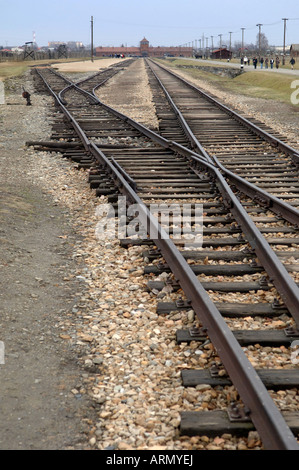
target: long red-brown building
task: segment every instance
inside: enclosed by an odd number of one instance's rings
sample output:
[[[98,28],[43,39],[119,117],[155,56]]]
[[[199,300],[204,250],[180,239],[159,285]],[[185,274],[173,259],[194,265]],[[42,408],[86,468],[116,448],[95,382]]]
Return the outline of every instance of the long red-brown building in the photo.
[[[149,45],[149,41],[145,38],[140,41],[139,47],[127,47],[123,46],[117,47],[108,47],[100,46],[96,48],[96,56],[101,57],[113,57],[117,56],[134,57],[166,57],[164,56],[173,57],[192,57],[193,53],[193,48],[180,46],[174,47],[165,47],[163,46],[153,47]]]

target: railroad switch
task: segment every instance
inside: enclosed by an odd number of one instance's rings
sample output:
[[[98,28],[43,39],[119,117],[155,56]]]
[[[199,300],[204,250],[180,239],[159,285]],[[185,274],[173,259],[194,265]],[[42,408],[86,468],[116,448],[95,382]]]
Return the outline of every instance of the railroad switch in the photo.
[[[32,96],[23,88],[23,90],[22,97],[27,100],[27,106],[31,106],[32,105],[30,97]]]

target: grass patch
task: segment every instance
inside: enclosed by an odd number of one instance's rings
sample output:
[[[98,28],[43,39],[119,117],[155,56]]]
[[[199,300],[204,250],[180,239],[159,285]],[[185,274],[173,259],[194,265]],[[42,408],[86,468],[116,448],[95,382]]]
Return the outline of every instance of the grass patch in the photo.
[[[276,99],[274,100],[285,102],[290,104],[290,97],[292,92],[291,85],[295,78],[276,73],[271,76],[271,72],[247,72],[232,80],[232,89],[247,95],[250,96],[267,99]]]
[[[214,67],[227,68],[231,67],[227,64],[227,61],[217,62],[213,63],[211,62],[207,62],[203,60],[199,60],[197,61],[193,59],[192,60],[181,58],[170,58],[166,59],[154,59],[166,65],[177,66],[183,66],[181,65],[196,67],[204,66],[205,67]],[[238,65],[236,62],[236,66]]]
[[[290,99],[291,94],[295,90],[291,88],[291,83],[299,77],[268,71],[248,71],[234,78],[227,77],[216,75],[212,73],[195,68],[189,69],[185,68],[184,73],[195,79],[206,81],[216,86],[224,91],[240,94],[250,97],[267,99],[286,103],[292,106]],[[161,63],[173,68],[184,65],[194,65],[194,61],[190,61],[181,59],[173,59],[175,60],[160,61]],[[182,71],[181,67],[179,70]]]
[[[8,78],[20,76],[29,68],[33,66],[58,63],[75,62],[90,60],[89,56],[84,58],[57,59],[40,60],[36,60],[16,61],[17,62],[12,61],[0,62],[0,80],[4,80]]]
[[[0,65],[0,80],[4,80],[13,76],[17,76],[21,75],[25,72],[28,67],[28,64],[24,65],[24,63],[14,62],[4,62],[6,63],[1,62]]]

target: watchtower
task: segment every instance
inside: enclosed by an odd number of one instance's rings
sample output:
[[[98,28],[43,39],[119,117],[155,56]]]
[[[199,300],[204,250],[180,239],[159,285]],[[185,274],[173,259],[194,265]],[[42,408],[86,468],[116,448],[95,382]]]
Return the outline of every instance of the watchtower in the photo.
[[[25,43],[24,54],[24,60],[26,60],[28,58],[33,58],[31,59],[35,60],[35,51],[33,46],[33,42],[27,42]]]
[[[60,44],[57,50],[58,52],[58,59],[61,58],[67,58],[67,48],[65,44]]]
[[[145,38],[143,38],[140,42],[140,50],[142,57],[147,57],[149,54],[149,41]]]

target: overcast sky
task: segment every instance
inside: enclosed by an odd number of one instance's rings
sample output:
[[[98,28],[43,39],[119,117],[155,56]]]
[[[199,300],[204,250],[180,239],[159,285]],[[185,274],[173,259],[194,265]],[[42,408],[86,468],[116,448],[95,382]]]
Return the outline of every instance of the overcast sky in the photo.
[[[197,40],[203,36],[209,38],[208,43],[210,47],[213,35],[213,45],[219,45],[219,34],[222,34],[222,44],[229,44],[229,32],[232,31],[232,43],[242,40],[241,28],[246,28],[244,34],[245,43],[255,43],[258,30],[257,23],[263,24],[262,29],[271,45],[282,45],[284,31],[282,18],[287,18],[286,44],[299,43],[299,0],[250,0],[246,1],[228,0],[214,0],[210,1],[196,0],[151,0],[147,2],[140,0],[43,0],[39,1],[29,0],[0,0],[0,45],[17,46],[33,40],[33,31],[39,46],[47,45],[49,41],[81,41],[85,45],[90,44],[90,19],[94,16],[94,45],[117,46],[123,44],[129,46],[138,46],[141,39],[145,36],[153,46],[179,46]]]

